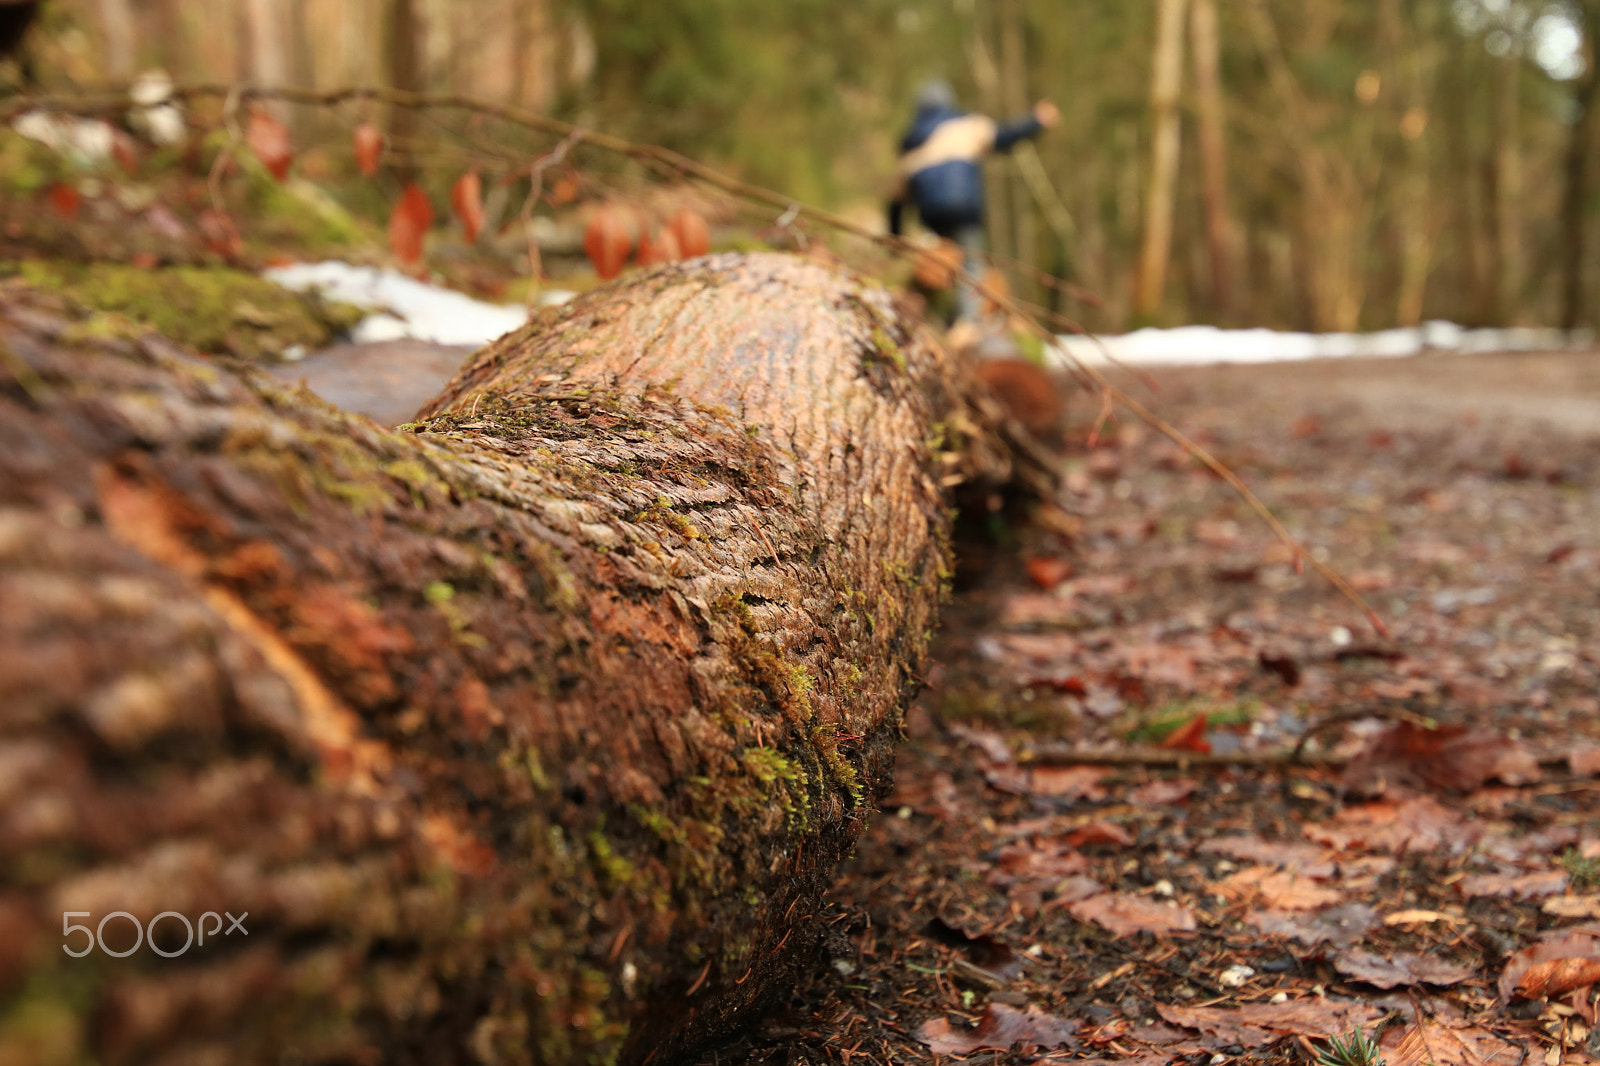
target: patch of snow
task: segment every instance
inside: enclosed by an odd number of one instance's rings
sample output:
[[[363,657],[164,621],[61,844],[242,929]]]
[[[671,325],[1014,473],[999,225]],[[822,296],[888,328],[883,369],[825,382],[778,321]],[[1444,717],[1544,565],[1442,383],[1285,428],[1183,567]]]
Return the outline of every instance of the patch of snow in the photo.
[[[293,291],[316,291],[326,299],[350,304],[372,312],[353,330],[352,339],[359,343],[401,339],[416,339],[440,344],[479,347],[527,323],[527,307],[487,303],[442,287],[421,282],[393,269],[355,266],[337,260],[272,268],[264,272],[265,278]],[[564,303],[574,294],[551,290],[541,295],[541,306]]]
[[[1380,358],[1411,356],[1427,351],[1450,352],[1478,352],[1555,350],[1592,343],[1593,335],[1570,335],[1553,328],[1467,329],[1451,322],[1433,321],[1416,328],[1363,333],[1316,334],[1259,329],[1225,330],[1207,326],[1189,326],[1170,329],[1144,329],[1124,335],[1099,337],[1059,336],[1055,358],[1059,365],[1075,360],[1087,364],[1121,363],[1131,365],[1210,365],[1222,363],[1257,363],[1345,357]]]

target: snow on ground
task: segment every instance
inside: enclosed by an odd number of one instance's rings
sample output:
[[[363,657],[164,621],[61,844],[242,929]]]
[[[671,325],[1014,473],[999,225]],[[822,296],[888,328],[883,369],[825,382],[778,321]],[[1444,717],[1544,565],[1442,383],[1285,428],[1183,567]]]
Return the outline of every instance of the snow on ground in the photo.
[[[1556,329],[1468,329],[1446,322],[1430,322],[1419,328],[1364,333],[1309,334],[1256,329],[1222,330],[1207,326],[1141,330],[1120,336],[1060,338],[1055,360],[1062,365],[1073,359],[1094,365],[1112,361],[1130,365],[1193,365],[1276,362],[1339,357],[1399,357],[1430,351],[1480,352],[1553,350],[1593,342],[1593,336],[1571,337]],[[295,291],[318,290],[324,297],[373,311],[354,330],[352,340],[364,342],[409,338],[450,345],[480,347],[527,322],[527,310],[523,306],[490,304],[439,286],[420,282],[397,271],[329,261],[268,269],[264,276]],[[543,294],[541,304],[565,303],[571,293],[553,291]]]
[[[263,273],[268,279],[293,291],[318,291],[324,298],[373,311],[352,331],[352,340],[361,343],[409,338],[447,345],[479,347],[526,323],[529,314],[525,306],[491,304],[442,287],[421,282],[392,269],[355,266],[337,260],[272,268]],[[541,304],[559,303],[571,298],[571,293],[545,292]]]
[[[1098,337],[1061,336],[1055,358],[1062,365],[1073,359],[1090,365],[1114,361],[1130,365],[1205,365],[1223,363],[1259,363],[1347,357],[1383,358],[1414,355],[1427,352],[1545,351],[1592,343],[1593,336],[1570,336],[1561,330],[1545,328],[1467,329],[1448,322],[1434,321],[1417,328],[1363,333],[1313,334],[1275,331],[1266,329],[1223,330],[1207,326],[1190,326],[1171,329],[1144,329],[1126,335]]]

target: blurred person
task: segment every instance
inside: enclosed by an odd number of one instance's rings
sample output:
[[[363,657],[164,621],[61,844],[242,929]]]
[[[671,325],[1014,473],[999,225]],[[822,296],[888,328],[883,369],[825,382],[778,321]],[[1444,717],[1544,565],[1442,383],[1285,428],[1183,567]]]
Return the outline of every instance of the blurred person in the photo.
[[[974,278],[983,276],[985,201],[981,160],[991,152],[1004,152],[1058,124],[1060,112],[1050,100],[1039,100],[1028,115],[1002,125],[985,116],[960,111],[951,85],[942,79],[932,79],[921,86],[916,99],[916,113],[901,142],[895,194],[889,205],[889,233],[901,236],[905,206],[914,207],[923,225],[935,234],[956,243],[962,249],[965,273]],[[977,323],[981,299],[972,281],[963,278],[957,285],[955,321]]]

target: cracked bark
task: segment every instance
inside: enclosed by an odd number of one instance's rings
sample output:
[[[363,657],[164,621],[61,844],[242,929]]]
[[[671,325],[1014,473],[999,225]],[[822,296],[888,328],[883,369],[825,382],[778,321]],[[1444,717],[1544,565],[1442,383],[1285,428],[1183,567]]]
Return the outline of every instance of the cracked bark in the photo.
[[[670,1062],[734,1031],[810,962],[824,890],[888,780],[902,705],[919,672],[948,564],[949,494],[955,482],[993,486],[1039,470],[1015,456],[963,368],[905,325],[884,292],[786,256],[715,257],[657,270],[550,312],[481,352],[405,432],[390,432],[310,398],[232,376],[156,337],[77,315],[21,288],[0,288],[0,728],[0,1054],[5,1061],[454,1062]],[[58,937],[63,911],[120,911],[146,922],[161,911],[248,913],[249,936],[214,937],[180,956],[66,957]],[[158,943],[176,951],[183,927],[168,918]],[[105,934],[120,951],[133,937],[121,918]]]

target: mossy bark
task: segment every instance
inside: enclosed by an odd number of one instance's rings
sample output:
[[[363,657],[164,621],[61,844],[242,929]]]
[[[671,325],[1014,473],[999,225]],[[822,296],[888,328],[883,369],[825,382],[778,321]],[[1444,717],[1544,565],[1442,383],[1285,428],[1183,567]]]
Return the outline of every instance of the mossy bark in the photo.
[[[693,260],[596,292],[483,350],[407,432],[389,432],[302,395],[235,378],[151,334],[121,333],[50,307],[27,289],[0,288],[0,818],[0,1060],[42,1062],[669,1062],[731,1031],[809,959],[823,891],[888,780],[904,697],[916,680],[948,567],[949,488],[958,481],[1004,482],[1012,461],[963,370],[899,320],[885,293],[798,260],[770,255]],[[66,957],[58,938],[64,911],[157,915],[247,911],[248,936],[216,936],[180,956]]]

